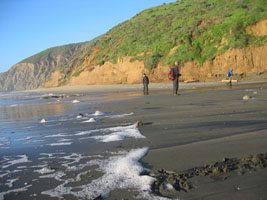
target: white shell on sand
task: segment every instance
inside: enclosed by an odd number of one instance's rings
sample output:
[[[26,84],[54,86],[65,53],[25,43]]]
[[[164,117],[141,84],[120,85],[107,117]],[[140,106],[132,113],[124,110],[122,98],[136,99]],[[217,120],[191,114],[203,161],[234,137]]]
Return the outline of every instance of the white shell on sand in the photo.
[[[46,121],[47,120],[43,118],[40,122],[41,123],[45,123]]]
[[[73,100],[72,103],[79,103],[81,101],[75,100]]]
[[[96,119],[95,118],[91,118],[86,122],[96,122]]]
[[[103,115],[104,113],[100,111],[97,110],[94,114],[96,116]]]

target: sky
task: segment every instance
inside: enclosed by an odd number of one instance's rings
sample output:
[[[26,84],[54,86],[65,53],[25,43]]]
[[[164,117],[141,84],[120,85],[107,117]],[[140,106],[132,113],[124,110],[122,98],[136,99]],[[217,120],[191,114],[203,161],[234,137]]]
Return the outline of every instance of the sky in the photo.
[[[7,71],[14,65],[24,59],[49,48],[79,42],[89,41],[100,35],[105,33],[118,24],[130,19],[138,13],[148,8],[168,3],[174,2],[176,0],[0,0],[0,73]]]

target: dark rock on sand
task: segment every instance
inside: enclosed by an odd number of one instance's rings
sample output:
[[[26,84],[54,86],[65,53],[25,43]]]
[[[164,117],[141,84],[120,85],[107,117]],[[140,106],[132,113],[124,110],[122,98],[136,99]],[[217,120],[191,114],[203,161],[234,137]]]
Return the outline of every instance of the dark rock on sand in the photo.
[[[222,181],[224,180],[233,173],[240,175],[242,175],[250,171],[255,170],[260,170],[267,167],[267,153],[264,154],[259,154],[246,156],[240,159],[232,158],[223,158],[222,161],[204,165],[203,167],[196,167],[182,172],[168,171],[163,169],[159,170],[155,173],[148,174],[156,179],[153,185],[152,189],[155,194],[167,197],[171,197],[175,194],[175,190],[178,191],[188,192],[194,186],[188,180],[197,176],[209,176],[213,179],[217,181]]]
[[[62,95],[51,95],[39,97],[42,99],[46,99],[59,98],[65,98],[76,97],[79,95],[71,94],[66,94]]]
[[[142,121],[138,121],[133,124],[138,127],[139,126],[143,126],[144,125]]]

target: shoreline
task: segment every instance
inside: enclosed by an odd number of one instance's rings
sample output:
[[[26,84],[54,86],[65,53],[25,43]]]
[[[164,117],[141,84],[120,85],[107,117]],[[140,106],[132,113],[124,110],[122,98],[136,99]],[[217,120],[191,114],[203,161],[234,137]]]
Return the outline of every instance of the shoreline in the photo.
[[[117,92],[115,91],[122,92],[127,92],[127,91],[131,92],[142,91],[144,85],[140,84],[115,84],[111,85],[107,84],[108,85],[85,85],[67,86],[63,86],[47,88],[39,88],[27,90],[17,91],[10,91],[13,92],[42,92],[40,93],[47,92],[65,92],[69,93],[78,92]],[[187,83],[183,82],[179,82],[179,90],[184,90],[188,89],[201,88],[224,87],[227,87],[225,82],[216,81],[212,81],[210,82],[191,82]],[[170,82],[154,83],[150,83],[149,86],[149,90],[154,91],[161,90],[172,89],[172,81],[168,81]],[[233,83],[233,87],[243,85],[251,85],[256,84],[267,83],[267,80],[263,79],[264,80],[256,80],[258,81],[252,80],[238,81],[237,83]]]

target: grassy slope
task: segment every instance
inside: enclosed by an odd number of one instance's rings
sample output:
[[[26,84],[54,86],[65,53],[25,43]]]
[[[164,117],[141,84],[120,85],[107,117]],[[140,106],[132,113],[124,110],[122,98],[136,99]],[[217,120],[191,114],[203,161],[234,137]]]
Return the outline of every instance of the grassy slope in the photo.
[[[267,18],[267,0],[226,0],[222,1],[214,0],[182,0],[180,1],[148,9],[140,13],[130,20],[118,25],[109,31],[98,45],[103,49],[95,58],[93,62],[101,64],[107,61],[111,61],[116,62],[118,58],[122,58],[127,55],[135,57],[134,59],[144,60],[146,67],[151,68],[156,67],[160,60],[165,64],[169,64],[177,60],[184,62],[195,60],[202,64],[205,60],[214,58],[215,56],[224,52],[230,48],[242,48],[250,46],[258,46],[267,43],[267,37],[256,37],[252,35],[246,34],[245,27],[258,21]],[[170,57],[168,54],[172,48],[177,46],[179,47]],[[227,42],[222,43],[222,38]],[[136,56],[144,53],[142,56]]]
[[[74,52],[80,49],[88,43],[86,42],[82,43],[69,44],[67,45],[50,48],[34,55],[23,60],[19,63],[31,63],[35,64],[50,57],[55,57],[58,55],[62,55],[67,57],[72,55],[73,53]]]
[[[30,57],[20,62],[37,63],[42,60],[55,56],[59,54],[66,57],[65,61],[58,65],[58,69],[68,77],[74,69],[82,65],[85,57],[91,54],[96,46],[100,47],[101,51],[92,59],[90,65],[97,64],[103,65],[107,60],[115,63],[120,59],[127,55],[133,57],[132,61],[137,59],[145,61],[145,67],[150,68],[156,67],[160,61],[167,66],[177,60],[183,63],[189,61],[195,60],[202,64],[206,59],[213,59],[216,55],[221,54],[231,48],[242,48],[250,46],[259,46],[267,43],[267,37],[256,37],[250,34],[246,34],[245,27],[256,22],[267,18],[267,0],[226,0],[222,1],[214,0],[181,0],[170,4],[166,4],[145,10],[138,14],[130,20],[122,23],[113,28],[107,33],[89,42],[66,45],[59,47],[51,48]],[[168,55],[170,51],[173,47],[178,47],[172,55]]]

